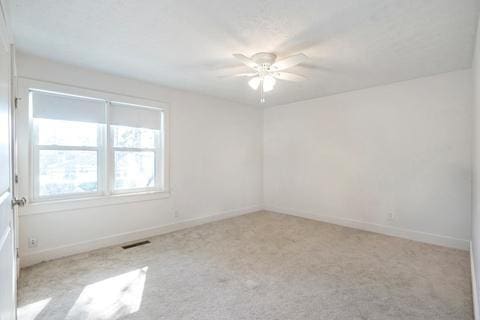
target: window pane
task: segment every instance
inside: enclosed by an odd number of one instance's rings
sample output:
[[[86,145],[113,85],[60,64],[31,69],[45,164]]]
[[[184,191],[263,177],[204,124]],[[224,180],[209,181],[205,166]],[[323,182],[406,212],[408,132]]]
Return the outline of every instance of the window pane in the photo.
[[[155,148],[155,133],[159,132],[159,130],[148,129],[142,128],[138,128],[123,126],[116,126],[112,125],[113,147],[139,148]]]
[[[52,196],[66,194],[89,192],[97,192],[97,151],[45,150],[39,150],[39,196]]]
[[[34,125],[36,125],[38,132],[38,144],[43,145],[79,146],[97,147],[97,129],[99,124],[94,123],[58,120],[35,118],[34,121]]]
[[[155,156],[154,152],[137,152],[115,151],[115,179],[114,186],[115,190],[151,187],[155,186]]]

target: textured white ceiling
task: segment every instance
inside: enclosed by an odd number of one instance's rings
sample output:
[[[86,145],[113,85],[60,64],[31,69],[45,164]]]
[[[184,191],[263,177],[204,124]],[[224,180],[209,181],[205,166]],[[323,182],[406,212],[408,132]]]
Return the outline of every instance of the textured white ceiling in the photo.
[[[464,68],[471,66],[476,20],[479,6],[477,0],[236,0],[100,0],[13,0],[13,27],[16,44],[20,50],[56,60],[168,86],[207,94],[249,104],[258,104],[258,94],[249,88],[246,79],[222,77],[232,73],[249,71],[232,57],[233,53],[251,54],[261,51],[275,52],[281,57],[304,51],[310,58],[309,62],[290,70],[306,76],[309,80],[301,83],[281,82],[267,97],[268,104],[281,104]]]

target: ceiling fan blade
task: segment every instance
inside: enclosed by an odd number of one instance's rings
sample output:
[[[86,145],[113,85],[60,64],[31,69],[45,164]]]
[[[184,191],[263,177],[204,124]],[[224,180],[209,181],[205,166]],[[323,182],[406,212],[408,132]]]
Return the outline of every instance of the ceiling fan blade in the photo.
[[[252,60],[246,56],[242,54],[234,54],[232,55],[244,64],[249,67],[256,70],[257,68],[258,70],[258,64],[256,63]]]
[[[251,77],[256,76],[259,74],[257,73],[241,73],[233,75],[233,77]]]
[[[217,77],[224,79],[230,78],[245,77],[251,77],[258,76],[258,73],[240,73],[236,74],[228,74],[220,75]]]
[[[308,58],[305,54],[301,53],[299,54],[293,55],[274,63],[271,67],[272,70],[278,71],[286,69],[294,66],[299,64],[304,61]]]
[[[277,72],[273,74],[274,77],[280,80],[293,81],[302,81],[306,79],[304,76],[299,75],[291,73],[283,72]]]

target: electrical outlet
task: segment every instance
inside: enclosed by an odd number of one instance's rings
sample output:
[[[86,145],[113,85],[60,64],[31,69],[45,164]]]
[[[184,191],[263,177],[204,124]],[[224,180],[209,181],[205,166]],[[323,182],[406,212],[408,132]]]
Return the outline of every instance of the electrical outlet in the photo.
[[[33,237],[29,237],[28,240],[28,247],[31,248],[35,248],[39,245],[38,244],[37,238]]]
[[[174,212],[174,216],[175,218],[179,218],[180,216],[180,214],[178,210],[175,210]]]

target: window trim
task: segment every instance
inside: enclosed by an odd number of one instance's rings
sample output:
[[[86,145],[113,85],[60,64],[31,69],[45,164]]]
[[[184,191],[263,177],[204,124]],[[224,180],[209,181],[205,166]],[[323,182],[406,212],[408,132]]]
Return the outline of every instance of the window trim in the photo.
[[[17,145],[19,157],[18,172],[23,172],[19,177],[19,194],[26,196],[29,201],[27,205],[20,210],[19,214],[24,215],[101,206],[105,205],[162,199],[170,197],[170,163],[169,104],[159,101],[78,87],[19,77],[18,82],[19,106],[17,110],[17,127],[27,133],[17,137]],[[103,139],[104,146],[93,147],[98,149],[98,167],[99,173],[98,192],[92,193],[83,193],[35,198],[34,171],[36,146],[34,138],[33,116],[29,101],[29,91],[34,89],[105,100],[107,103],[118,102],[162,110],[162,126],[159,133],[164,136],[157,150],[163,150],[162,155],[156,157],[158,171],[163,171],[163,177],[158,177],[159,172],[155,172],[156,180],[159,184],[154,187],[114,191],[112,183],[109,191],[108,186],[112,178],[110,171],[114,169],[110,151],[111,147],[110,136],[110,129],[108,121],[108,105],[105,109],[107,113],[107,121],[99,138]],[[57,150],[57,145],[52,148]],[[70,150],[74,148],[66,147]]]

